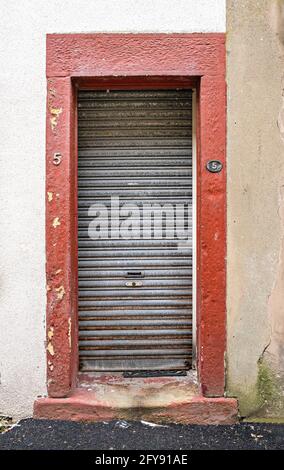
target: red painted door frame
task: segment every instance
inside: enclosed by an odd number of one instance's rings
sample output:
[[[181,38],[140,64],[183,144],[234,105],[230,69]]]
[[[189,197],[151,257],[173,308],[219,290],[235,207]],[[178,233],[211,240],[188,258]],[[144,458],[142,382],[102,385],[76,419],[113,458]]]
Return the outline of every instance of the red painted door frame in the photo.
[[[142,88],[195,87],[197,91],[197,302],[197,365],[200,390],[203,396],[224,396],[224,358],[226,341],[226,116],[225,49],[225,34],[53,34],[47,36],[47,111],[46,134],[46,261],[47,283],[47,377],[48,393],[50,397],[67,397],[76,385],[78,369],[77,271],[77,118],[76,89],[81,88]],[[219,173],[209,173],[206,169],[206,162],[212,159],[221,160],[224,169]]]

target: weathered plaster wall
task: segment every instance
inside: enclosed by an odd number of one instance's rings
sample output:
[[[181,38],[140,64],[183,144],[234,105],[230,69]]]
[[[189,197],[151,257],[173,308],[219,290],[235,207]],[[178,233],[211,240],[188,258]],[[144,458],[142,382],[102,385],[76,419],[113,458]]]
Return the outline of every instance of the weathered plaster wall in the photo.
[[[95,32],[225,32],[225,0],[60,0],[11,0],[1,4],[1,24],[0,43],[2,64],[0,73],[1,87],[1,124],[0,205],[1,220],[0,229],[0,414],[8,414],[17,417],[30,415],[35,397],[46,392],[45,383],[45,352],[44,348],[45,294],[44,193],[45,169],[45,101],[46,97],[45,70],[45,33]]]
[[[228,163],[228,290],[227,294],[228,316],[228,338],[227,375],[228,393],[239,398],[241,414],[248,415],[272,416],[280,412],[284,379],[283,374],[284,354],[284,180],[284,47],[283,43],[284,15],[284,0],[227,0],[227,57],[228,113],[227,155]]]

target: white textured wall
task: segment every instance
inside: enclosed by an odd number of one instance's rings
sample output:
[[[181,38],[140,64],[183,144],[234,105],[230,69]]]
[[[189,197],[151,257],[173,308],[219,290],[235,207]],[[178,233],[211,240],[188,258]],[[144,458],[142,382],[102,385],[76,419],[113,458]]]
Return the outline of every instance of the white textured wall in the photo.
[[[44,200],[45,158],[45,33],[97,32],[225,32],[225,0],[31,0],[1,0],[0,54],[1,58],[0,77],[1,122],[0,203],[0,413],[17,417],[31,415],[34,397],[45,393],[45,353],[44,349],[45,305],[45,253],[44,230],[45,209]]]

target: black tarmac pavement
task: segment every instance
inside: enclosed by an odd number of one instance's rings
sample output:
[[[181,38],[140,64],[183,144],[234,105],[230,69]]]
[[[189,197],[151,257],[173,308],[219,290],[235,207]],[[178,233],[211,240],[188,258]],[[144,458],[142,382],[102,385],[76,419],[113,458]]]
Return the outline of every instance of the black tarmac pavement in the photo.
[[[0,434],[0,450],[62,450],[66,449],[79,450],[200,450],[208,449],[221,450],[243,449],[276,450],[284,450],[284,424],[276,424],[243,423],[231,426],[207,426],[170,424],[165,426],[159,426],[152,423],[137,422],[114,421],[107,423],[80,423],[64,421],[26,419],[21,421],[6,432]]]

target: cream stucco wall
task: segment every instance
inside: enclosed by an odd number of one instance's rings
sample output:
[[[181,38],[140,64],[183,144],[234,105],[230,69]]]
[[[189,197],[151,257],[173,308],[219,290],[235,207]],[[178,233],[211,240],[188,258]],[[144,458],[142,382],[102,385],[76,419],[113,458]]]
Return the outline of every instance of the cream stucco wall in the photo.
[[[284,0],[227,0],[227,67],[228,101],[227,155],[228,169],[228,261],[227,265],[228,281],[228,334],[227,377],[228,393],[239,398],[241,414],[246,416],[257,413],[262,416],[283,415],[281,400],[284,381],[284,272],[283,264],[284,206],[284,8]]]
[[[225,0],[37,0],[1,0],[0,50],[1,54],[1,114],[0,209],[1,216],[0,229],[0,413],[17,417],[31,415],[34,397],[45,394],[45,254],[44,231],[45,207],[44,203],[45,153],[45,34],[56,32],[197,32],[225,32]]]

